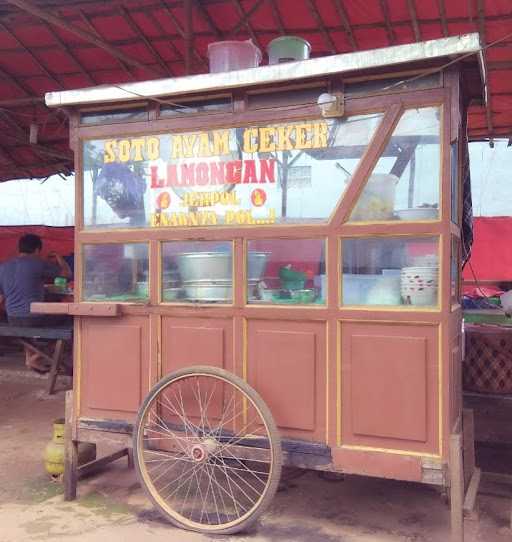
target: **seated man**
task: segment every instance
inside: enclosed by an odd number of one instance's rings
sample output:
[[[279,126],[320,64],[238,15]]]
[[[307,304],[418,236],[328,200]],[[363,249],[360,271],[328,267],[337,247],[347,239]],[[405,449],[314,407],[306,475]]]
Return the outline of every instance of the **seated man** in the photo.
[[[42,241],[38,235],[28,234],[20,238],[18,244],[18,256],[0,264],[0,295],[5,299],[5,307],[9,324],[17,326],[27,326],[44,327],[53,326],[65,323],[69,318],[64,315],[37,315],[30,312],[30,303],[44,301],[44,284],[47,280],[51,280],[58,276],[70,278],[71,274],[69,266],[61,256],[54,253],[50,254],[47,261],[41,257]],[[30,366],[35,369],[43,370],[46,368]]]

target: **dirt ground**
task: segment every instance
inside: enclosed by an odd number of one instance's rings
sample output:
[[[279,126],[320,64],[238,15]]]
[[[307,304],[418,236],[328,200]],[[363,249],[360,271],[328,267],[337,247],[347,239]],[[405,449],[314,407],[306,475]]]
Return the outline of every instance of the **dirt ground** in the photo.
[[[64,394],[60,392],[50,398],[44,391],[45,379],[23,371],[21,359],[0,358],[0,542],[52,541],[69,542],[165,541],[190,542],[226,539],[218,536],[205,536],[176,529],[161,520],[146,499],[137,482],[134,471],[127,468],[125,459],[118,461],[101,474],[79,483],[79,499],[71,503],[63,502],[61,485],[50,480],[43,469],[42,452],[51,435],[52,420],[63,415]],[[421,485],[347,476],[344,480],[325,480],[316,472],[286,471],[286,478],[271,508],[250,532],[226,538],[238,542],[449,542],[449,511],[435,490]],[[511,487],[483,484],[483,494],[479,497],[480,521],[466,521],[466,542],[510,542],[512,535],[509,525],[512,493]]]

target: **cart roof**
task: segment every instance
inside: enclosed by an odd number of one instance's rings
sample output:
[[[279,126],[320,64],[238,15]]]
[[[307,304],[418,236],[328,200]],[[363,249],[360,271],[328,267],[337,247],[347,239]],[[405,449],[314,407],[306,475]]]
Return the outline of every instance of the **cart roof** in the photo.
[[[224,90],[251,86],[295,81],[336,74],[353,74],[360,72],[407,64],[415,64],[440,59],[446,59],[448,63],[476,56],[479,60],[483,94],[486,96],[486,80],[482,58],[482,52],[478,33],[462,35],[365,51],[321,57],[301,61],[219,73],[212,73],[129,83],[121,85],[105,85],[59,92],[48,92],[45,97],[46,105],[50,107],[72,106],[133,101],[156,98]]]

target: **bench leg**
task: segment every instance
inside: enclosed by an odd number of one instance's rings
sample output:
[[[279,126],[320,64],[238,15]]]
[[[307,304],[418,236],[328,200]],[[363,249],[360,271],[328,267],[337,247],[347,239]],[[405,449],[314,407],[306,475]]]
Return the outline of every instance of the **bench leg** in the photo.
[[[77,493],[78,469],[78,443],[73,440],[72,431],[73,417],[73,392],[70,391],[66,393],[65,408],[65,445],[64,484],[64,499],[67,501],[75,500]]]
[[[62,357],[63,342],[64,341],[60,339],[56,341],[54,352],[52,357],[52,361],[50,370],[48,376],[48,384],[47,391],[49,395],[52,395],[54,392],[55,385],[59,370]]]

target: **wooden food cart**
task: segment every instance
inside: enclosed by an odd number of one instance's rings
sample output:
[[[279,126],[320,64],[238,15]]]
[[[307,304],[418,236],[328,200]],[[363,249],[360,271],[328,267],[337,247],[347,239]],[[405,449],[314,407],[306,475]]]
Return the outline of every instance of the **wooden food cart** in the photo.
[[[39,311],[66,310],[75,316],[75,369],[73,402],[68,413],[67,498],[76,493],[76,442],[118,439],[126,451],[132,449],[140,481],[159,510],[176,525],[195,530],[228,534],[244,528],[264,510],[276,491],[282,464],[308,468],[451,486],[454,525],[460,529],[462,509],[461,311],[459,303],[462,173],[467,154],[465,122],[469,101],[482,97],[478,34],[237,71],[47,94],[48,106],[66,108],[70,116],[70,141],[76,157],[76,300],[66,306],[36,306]]]

